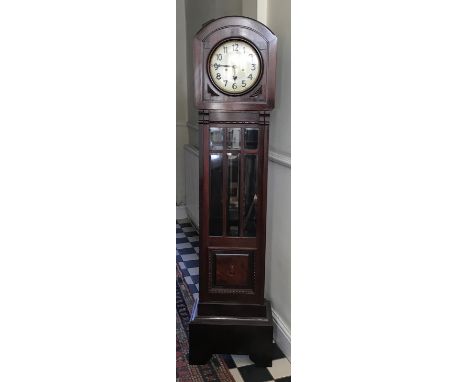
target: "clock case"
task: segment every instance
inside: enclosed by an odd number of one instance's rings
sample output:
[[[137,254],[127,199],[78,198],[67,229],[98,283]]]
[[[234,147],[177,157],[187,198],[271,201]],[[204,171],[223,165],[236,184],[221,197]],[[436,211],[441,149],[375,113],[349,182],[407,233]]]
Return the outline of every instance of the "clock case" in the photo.
[[[207,22],[196,35],[193,44],[194,66],[195,103],[199,111],[200,157],[200,209],[199,298],[195,303],[189,327],[189,363],[194,364],[205,364],[214,353],[229,354],[247,354],[259,366],[272,366],[273,327],[270,303],[264,297],[265,269],[265,248],[268,158],[269,112],[274,108],[276,81],[276,55],[277,39],[270,29],[258,21],[245,17],[231,16]],[[222,156],[222,182],[218,185],[221,193],[210,195],[211,182],[210,173],[210,128],[221,128],[225,132],[232,128],[239,128],[243,136],[246,129],[258,129],[256,150],[250,151],[245,148],[244,137],[241,141],[241,148],[237,151],[241,160],[239,165],[241,174],[247,170],[243,158],[248,154],[256,155],[256,203],[252,203],[255,211],[255,235],[245,235],[240,227],[238,236],[229,236],[227,232],[227,173],[226,154],[233,151],[227,147],[225,133],[222,149],[218,151]],[[261,79],[249,92],[241,95],[225,95],[211,83],[208,67],[209,54],[221,41],[236,38],[244,39],[256,47],[261,56],[263,65]],[[222,207],[221,234],[210,235],[210,216],[214,197]],[[239,218],[241,228],[246,205],[241,196]],[[240,195],[245,186],[240,175]]]

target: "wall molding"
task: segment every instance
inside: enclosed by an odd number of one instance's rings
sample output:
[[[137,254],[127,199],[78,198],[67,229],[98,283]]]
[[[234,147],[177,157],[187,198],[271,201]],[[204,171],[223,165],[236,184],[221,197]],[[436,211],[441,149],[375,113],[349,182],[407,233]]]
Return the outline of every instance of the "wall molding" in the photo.
[[[269,160],[280,165],[284,166],[288,168],[291,168],[291,159],[290,155],[284,154],[271,150],[269,152]],[[198,123],[193,123],[189,121],[187,122],[177,122],[177,125],[185,126],[196,131],[200,130],[199,129]]]
[[[199,156],[199,152],[198,148],[190,144],[185,144],[184,147],[184,149],[192,153],[198,157]]]
[[[268,0],[257,0],[257,20],[268,26]]]
[[[277,152],[270,150],[269,153],[269,160],[278,164],[282,165],[286,167],[291,168],[291,157],[287,155]]]
[[[290,156],[285,155],[274,151],[269,151],[269,160],[278,164],[282,165],[286,167],[291,168],[291,160]],[[197,156],[199,155],[198,148],[192,145],[188,144],[187,144],[183,147]],[[188,122],[187,125],[188,127]]]
[[[284,322],[276,311],[272,308],[272,313],[274,336],[275,342],[285,355],[291,362],[291,334],[290,330]]]
[[[189,122],[186,123],[186,125],[187,127],[196,131],[198,131],[199,130],[198,123],[193,123],[189,121]]]

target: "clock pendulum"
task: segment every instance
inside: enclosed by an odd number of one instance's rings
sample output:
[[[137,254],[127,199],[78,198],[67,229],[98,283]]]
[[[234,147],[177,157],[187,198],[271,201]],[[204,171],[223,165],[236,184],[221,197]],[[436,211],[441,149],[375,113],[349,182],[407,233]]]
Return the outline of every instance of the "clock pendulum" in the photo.
[[[266,217],[269,113],[274,107],[275,93],[276,51],[277,39],[270,29],[258,21],[244,17],[231,16],[217,19],[205,24],[193,39],[195,103],[199,111],[200,157],[200,265],[199,274],[200,296],[194,307],[189,327],[189,363],[194,364],[205,364],[214,353],[247,354],[258,366],[272,366],[273,330],[270,302],[264,298]]]

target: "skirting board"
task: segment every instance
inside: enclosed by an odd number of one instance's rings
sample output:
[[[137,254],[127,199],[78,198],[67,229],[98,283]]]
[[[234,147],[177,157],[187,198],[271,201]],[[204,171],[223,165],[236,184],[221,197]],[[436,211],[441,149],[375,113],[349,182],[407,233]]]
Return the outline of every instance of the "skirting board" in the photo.
[[[187,218],[186,208],[185,205],[181,204],[181,205],[176,206],[176,219],[183,219]]]
[[[192,215],[191,211],[186,206],[186,214],[191,223],[194,227],[199,234],[199,225],[197,224],[198,218]]]
[[[291,362],[291,335],[290,330],[283,321],[276,311],[272,308],[273,327],[274,333],[273,331],[273,336],[276,343],[288,359]]]

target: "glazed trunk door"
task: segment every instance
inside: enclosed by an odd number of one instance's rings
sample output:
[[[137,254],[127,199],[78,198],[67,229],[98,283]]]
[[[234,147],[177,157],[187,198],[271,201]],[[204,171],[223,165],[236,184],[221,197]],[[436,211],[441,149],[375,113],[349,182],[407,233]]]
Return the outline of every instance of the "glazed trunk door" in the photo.
[[[209,127],[209,148],[208,167],[210,211],[209,216],[209,236],[238,237],[256,237],[257,215],[259,191],[259,139],[262,134],[261,130],[257,127]]]
[[[267,127],[258,124],[226,123],[212,123],[199,127],[204,130],[201,135],[204,150],[202,186],[201,195],[207,195],[202,201],[205,224],[201,228],[202,242],[200,257],[200,297],[202,301],[235,301],[247,303],[262,303],[264,285],[264,243],[259,232],[263,232],[264,216],[263,190],[265,186],[263,181],[265,160],[264,156]]]

